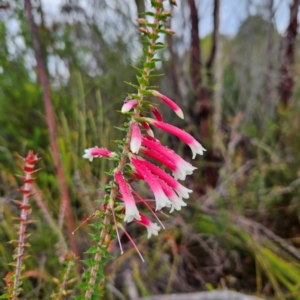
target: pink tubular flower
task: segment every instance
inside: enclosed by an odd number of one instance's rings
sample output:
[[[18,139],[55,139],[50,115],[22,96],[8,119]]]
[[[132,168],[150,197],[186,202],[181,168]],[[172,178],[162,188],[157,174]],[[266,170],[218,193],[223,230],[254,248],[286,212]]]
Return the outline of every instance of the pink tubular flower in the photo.
[[[150,149],[152,149],[157,152],[164,156],[176,166],[176,170],[172,173],[176,179],[184,180],[186,176],[187,175],[191,175],[196,168],[189,163],[183,159],[172,150],[161,145],[159,141],[157,139],[144,137],[142,140],[142,144]]]
[[[146,131],[149,136],[154,137],[154,134],[152,130],[148,124],[149,123],[143,122],[141,122],[142,125]]]
[[[167,197],[163,191],[156,177],[144,166],[143,162],[139,160],[132,157],[131,160],[136,170],[139,174],[143,176],[144,180],[146,181],[153,193],[155,197],[156,203],[156,210],[159,210],[164,207],[170,207],[172,204]]]
[[[160,183],[163,190],[167,197],[171,200],[172,204],[170,212],[171,213],[176,209],[177,211],[181,210],[182,205],[183,206],[187,206],[187,205],[174,191],[174,190],[169,187],[163,180],[159,179],[159,183]]]
[[[160,113],[155,107],[151,107],[151,110],[152,112],[155,116],[158,121],[163,121],[162,115]]]
[[[165,103],[182,119],[184,119],[184,115],[180,107],[174,102],[170,99],[164,95],[154,90],[149,91],[155,96],[159,98]]]
[[[132,132],[130,144],[130,149],[132,153],[138,153],[141,146],[141,142],[142,138],[141,132],[137,123],[136,122],[132,122],[134,123],[131,123],[131,128]]]
[[[166,159],[166,157],[155,151],[144,147],[141,147],[141,152],[146,155],[156,160],[164,165],[174,172],[176,172],[176,165],[172,162],[170,160]]]
[[[153,223],[149,218],[144,215],[145,214],[140,213],[141,220],[140,221],[134,220],[135,222],[140,224],[146,227],[148,234],[148,240],[151,236],[152,235],[156,236],[158,235],[158,231],[162,228],[156,224],[158,223]]]
[[[129,100],[129,101],[124,103],[122,107],[121,112],[124,113],[128,112],[133,108],[138,105],[138,101],[136,100]]]
[[[172,188],[176,191],[179,196],[179,197],[187,199],[188,197],[189,199],[189,193],[192,193],[192,190],[188,189],[182,185],[170,175],[163,170],[149,162],[145,160],[143,160],[143,163],[146,167],[148,169],[154,174],[156,175],[165,182]]]
[[[120,192],[122,194],[125,205],[125,216],[124,221],[126,222],[130,222],[134,219],[139,220],[141,220],[141,218],[134,199],[132,195],[129,187],[123,177],[120,171],[116,171],[114,175],[115,179],[119,186]]]
[[[147,122],[148,122],[153,125],[176,136],[185,142],[191,149],[193,153],[193,159],[195,158],[197,153],[198,154],[203,155],[203,152],[206,151],[200,143],[191,136],[191,135],[175,126],[149,118],[145,118]]]
[[[84,153],[83,158],[89,159],[92,163],[94,157],[111,157],[116,156],[116,153],[110,151],[105,148],[99,148],[96,146],[93,148],[89,148],[84,150],[85,154]]]

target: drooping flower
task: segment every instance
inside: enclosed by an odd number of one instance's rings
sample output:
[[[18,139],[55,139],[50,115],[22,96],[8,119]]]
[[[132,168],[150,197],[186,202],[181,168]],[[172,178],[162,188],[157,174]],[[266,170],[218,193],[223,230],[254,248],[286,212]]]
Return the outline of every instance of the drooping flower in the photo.
[[[189,163],[183,159],[171,149],[168,148],[161,145],[159,141],[157,139],[146,137],[145,136],[142,140],[142,144],[150,149],[152,149],[164,156],[176,166],[176,171],[172,171],[175,178],[183,180],[185,179],[186,175],[191,175],[196,168]]]
[[[169,187],[163,180],[159,179],[159,183],[160,183],[163,190],[166,195],[171,201],[172,205],[171,206],[170,214],[171,213],[175,210],[174,209],[178,211],[182,209],[180,208],[183,206],[187,206],[187,205],[174,191],[174,190]]]
[[[166,96],[162,94],[155,90],[150,90],[151,94],[157,97],[163,101],[165,103],[182,119],[184,119],[184,115],[180,107],[173,101]]]
[[[133,196],[131,192],[129,187],[120,171],[116,171],[114,175],[115,179],[119,186],[120,192],[122,195],[125,205],[125,216],[124,221],[126,222],[130,222],[134,219],[139,220],[141,219],[140,214],[136,206],[136,204]]]
[[[203,155],[203,152],[207,150],[195,139],[189,134],[186,132],[173,125],[155,120],[150,118],[144,118],[145,120],[156,127],[168,132],[176,136],[180,139],[184,141],[191,149],[193,154],[193,160],[196,156],[196,154]]]
[[[130,111],[133,108],[139,104],[140,103],[136,100],[129,100],[129,101],[124,103],[121,110],[122,113],[126,113]]]
[[[89,159],[90,162],[92,162],[94,157],[100,157],[98,158],[105,157],[113,157],[117,155],[115,152],[112,152],[105,148],[98,148],[96,145],[95,147],[86,149],[84,150],[85,154],[84,153],[83,158]]]
[[[165,182],[172,188],[175,190],[179,197],[187,199],[189,198],[189,193],[193,193],[191,192],[193,191],[187,188],[182,185],[169,174],[165,172],[165,171],[151,163],[146,160],[143,160],[143,164],[154,174],[156,175]]]
[[[141,219],[140,221],[134,220],[137,223],[142,225],[146,227],[148,235],[148,240],[151,236],[152,235],[156,236],[158,235],[158,231],[160,231],[161,227],[156,223],[152,222],[148,217],[141,213],[140,212]]]
[[[156,210],[159,210],[164,207],[170,207],[172,204],[168,198],[163,191],[162,188],[157,179],[144,165],[142,161],[131,156],[131,160],[136,170],[139,174],[143,176],[144,179],[147,183],[152,191],[155,197],[156,203]]]
[[[136,122],[132,122],[134,123],[131,123],[131,128],[132,132],[130,144],[130,149],[132,153],[136,153],[136,155],[139,151],[140,150],[142,137],[140,129],[137,123]]]

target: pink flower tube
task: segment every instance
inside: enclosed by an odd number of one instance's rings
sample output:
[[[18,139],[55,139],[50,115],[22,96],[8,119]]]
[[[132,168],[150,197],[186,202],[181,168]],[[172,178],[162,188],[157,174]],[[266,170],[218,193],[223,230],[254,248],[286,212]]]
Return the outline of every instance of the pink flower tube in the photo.
[[[166,158],[166,157],[155,151],[144,147],[141,147],[141,152],[149,157],[150,157],[161,163],[167,167],[175,173],[176,171],[177,173],[177,168],[175,164]],[[180,174],[180,179],[184,177],[184,175],[182,174]]]
[[[160,183],[163,190],[167,197],[171,200],[172,204],[170,212],[171,214],[174,210],[174,209],[178,211],[182,209],[180,208],[183,206],[187,206],[187,205],[174,191],[174,190],[169,187],[163,180],[159,179],[159,183]]]
[[[187,175],[191,175],[196,168],[189,163],[183,159],[172,150],[166,147],[162,146],[158,140],[153,138],[144,137],[142,140],[142,144],[150,149],[152,149],[164,156],[176,166],[176,171],[173,172],[174,178],[184,180],[186,176]]]
[[[163,118],[159,111],[158,112],[157,108],[153,107],[151,107],[151,110],[152,112],[155,116],[158,121],[163,121]]]
[[[141,146],[141,142],[142,138],[141,132],[137,123],[136,122],[132,122],[134,123],[131,123],[131,129],[132,131],[130,145],[130,149],[132,153],[138,153]]]
[[[184,141],[191,149],[193,153],[193,159],[195,158],[197,153],[198,154],[203,155],[203,152],[206,151],[200,143],[191,136],[191,135],[175,126],[149,118],[144,118],[146,121],[155,126],[176,136],[180,139]]]
[[[184,115],[180,107],[173,101],[166,96],[162,94],[157,91],[153,90],[149,91],[155,96],[159,98],[171,108],[181,119],[184,119]]]
[[[141,122],[141,124],[146,131],[149,136],[154,137],[154,134],[148,123],[144,122]]]
[[[142,225],[146,227],[148,235],[148,240],[151,236],[152,235],[156,236],[158,235],[158,231],[162,228],[156,224],[158,223],[153,223],[148,217],[141,213],[140,212],[141,221],[133,220],[137,223]]]
[[[85,154],[84,153],[83,158],[90,159],[88,160],[93,161],[93,158],[96,157],[111,157],[116,156],[116,153],[110,151],[105,148],[98,148],[96,145],[95,147],[86,149],[84,150]]]
[[[139,104],[140,103],[136,100],[129,100],[129,101],[124,103],[122,107],[121,112],[124,113],[128,112],[133,108]]]
[[[172,204],[168,198],[163,191],[156,177],[144,166],[143,162],[137,159],[132,157],[131,160],[136,170],[139,174],[143,176],[144,180],[146,181],[153,193],[155,197],[156,203],[156,210],[159,210],[164,207],[170,207]]]
[[[192,190],[188,189],[182,185],[170,175],[163,170],[151,163],[145,160],[142,161],[146,168],[150,170],[152,173],[156,175],[165,182],[172,188],[174,189],[179,196],[179,197],[187,199],[189,198],[189,193],[192,193]]]
[[[115,179],[119,186],[120,192],[122,194],[125,205],[125,216],[124,221],[126,222],[130,222],[134,219],[139,220],[141,220],[141,218],[134,199],[131,193],[130,189],[122,175],[120,171],[116,171],[114,175]]]

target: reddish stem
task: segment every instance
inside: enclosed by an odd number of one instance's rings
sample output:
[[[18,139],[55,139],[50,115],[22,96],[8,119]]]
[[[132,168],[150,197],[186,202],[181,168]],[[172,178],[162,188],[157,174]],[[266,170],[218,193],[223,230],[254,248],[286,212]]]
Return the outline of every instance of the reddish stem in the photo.
[[[51,99],[50,88],[48,81],[47,73],[41,46],[38,30],[33,18],[32,9],[30,0],[25,0],[25,9],[27,13],[27,17],[30,29],[30,33],[32,38],[37,65],[37,71],[39,80],[43,90],[43,95],[45,107],[47,121],[50,138],[51,147],[53,152],[54,161],[56,168],[58,180],[62,197],[62,201],[60,215],[60,219],[63,220],[66,213],[68,234],[71,248],[74,254],[79,258],[79,254],[76,243],[75,238],[72,234],[74,230],[74,224],[73,220],[69,194],[68,191],[59,152],[59,146],[58,148],[56,129],[54,112]]]

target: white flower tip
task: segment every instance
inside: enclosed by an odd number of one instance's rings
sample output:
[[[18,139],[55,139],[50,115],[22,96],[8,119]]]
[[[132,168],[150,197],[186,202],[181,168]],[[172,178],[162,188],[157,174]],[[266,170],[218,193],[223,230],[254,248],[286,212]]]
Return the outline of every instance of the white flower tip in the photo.
[[[139,151],[141,146],[141,141],[142,140],[132,139],[130,145],[130,149],[132,153],[138,154]]]
[[[154,137],[154,134],[152,130],[150,128],[148,131],[147,129],[147,134],[152,137]]]
[[[139,222],[141,219],[141,218],[138,210],[136,206],[135,205],[133,206],[126,205],[125,215],[124,220],[126,222],[130,222],[134,219],[138,220]]]
[[[200,143],[195,140],[194,143],[190,144],[189,145],[191,149],[193,154],[192,159],[196,159],[195,158],[197,154],[202,155],[203,155],[204,151],[206,151],[206,150]]]
[[[184,115],[181,109],[179,107],[175,112],[179,118],[180,117],[182,119],[184,119]]]
[[[91,149],[89,148],[84,150],[85,153],[82,157],[89,160],[91,162],[92,162],[94,157],[93,156],[91,153]]]
[[[156,236],[158,235],[158,231],[162,230],[161,229],[161,227],[156,224],[158,223],[151,223],[150,227],[149,225],[148,227],[147,225],[148,239],[153,235]]]
[[[173,172],[173,175],[176,180],[185,180],[186,176],[187,175],[180,173],[182,172],[175,171],[177,172]]]

